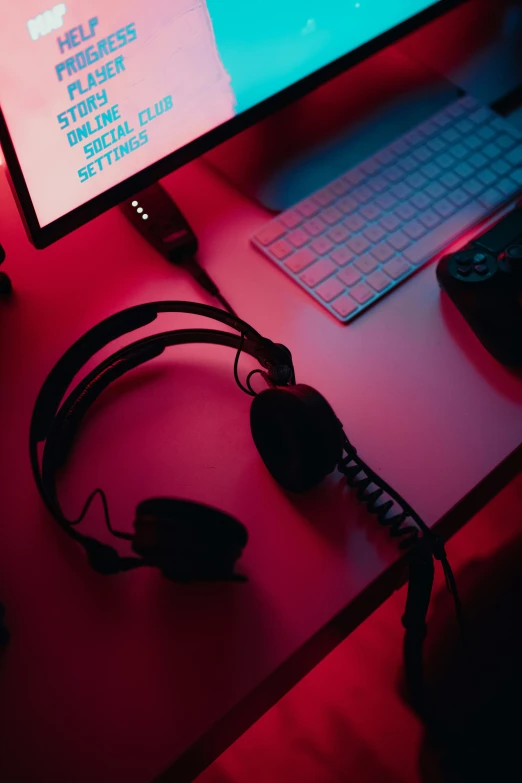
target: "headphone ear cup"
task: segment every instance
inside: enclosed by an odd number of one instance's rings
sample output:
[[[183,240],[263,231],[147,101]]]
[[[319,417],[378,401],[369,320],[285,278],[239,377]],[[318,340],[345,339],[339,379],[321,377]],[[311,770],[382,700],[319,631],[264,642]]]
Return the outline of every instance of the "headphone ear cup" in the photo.
[[[151,498],[137,505],[132,544],[133,550],[145,560],[148,565],[159,567],[165,577],[179,581],[221,579],[234,579],[234,567],[248,540],[247,530],[242,523],[225,513],[200,503],[170,498]]]
[[[258,394],[253,400],[250,413],[251,432],[257,449],[267,468],[276,481],[285,489],[296,492],[306,491],[318,483],[336,467],[342,457],[344,440],[342,424],[325,398],[310,386],[299,384],[293,386],[268,389]]]

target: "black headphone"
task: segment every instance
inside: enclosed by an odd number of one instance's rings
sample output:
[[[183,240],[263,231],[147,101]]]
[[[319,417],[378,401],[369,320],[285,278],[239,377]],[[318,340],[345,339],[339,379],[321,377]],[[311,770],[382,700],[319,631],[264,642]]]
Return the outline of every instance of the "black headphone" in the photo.
[[[170,498],[152,498],[138,503],[132,535],[112,529],[106,497],[100,488],[90,494],[79,517],[72,521],[64,515],[57,496],[56,473],[64,464],[83,416],[105,388],[125,373],[162,354],[167,346],[191,343],[209,343],[235,348],[234,377],[240,389],[253,397],[249,421],[254,442],[268,471],[284,489],[294,492],[305,492],[337,468],[380,524],[388,528],[391,536],[400,540],[400,548],[411,548],[408,591],[403,623],[406,630],[404,651],[409,688],[419,707],[422,694],[422,644],[426,630],[425,621],[433,583],[433,559],[441,560],[460,623],[462,613],[455,582],[441,541],[410,506],[360,458],[344,432],[341,423],[324,397],[310,386],[296,383],[290,350],[264,337],[235,315],[210,306],[182,301],[164,301],[134,306],[108,317],[75,342],[50,372],[36,400],[30,427],[30,455],[33,472],[42,500],[61,527],[85,549],[91,566],[100,574],[115,574],[145,565],[158,567],[167,578],[185,581],[197,579],[243,579],[233,571],[248,538],[246,527],[228,514],[200,503]],[[62,402],[70,383],[88,360],[113,340],[153,322],[159,314],[177,312],[206,316],[228,326],[238,333],[206,329],[188,329],[168,331],[145,337],[117,351],[88,374]],[[76,530],[96,495],[101,496],[107,527],[114,536],[130,540],[135,556],[121,556],[114,548]],[[238,362],[242,351],[256,358],[262,369],[251,370],[244,386],[238,375]],[[250,377],[259,372],[269,387],[258,393],[252,388]],[[38,445],[44,443],[40,461]]]
[[[61,509],[56,490],[56,473],[65,462],[79,425],[90,406],[108,385],[128,371],[161,354],[167,346],[188,343],[210,343],[236,348],[235,377],[242,390],[253,396],[250,415],[252,436],[266,467],[281,486],[296,493],[307,490],[333,471],[341,460],[345,438],[342,425],[325,399],[311,387],[296,383],[290,350],[263,337],[245,322],[221,309],[189,302],[166,301],[140,305],[122,311],[106,319],[86,333],[64,355],[49,374],[37,398],[30,427],[30,449],[33,472],[40,493],[51,514],[67,533],[85,548],[92,568],[101,573],[113,574],[143,565],[159,567],[165,576],[175,579],[217,579],[234,578],[234,565],[247,542],[247,528],[228,514],[198,503],[170,498],[154,498],[143,501],[137,506],[133,535],[117,532],[111,528],[106,500],[101,489],[91,494],[78,521],[67,519]],[[110,342],[156,319],[158,313],[181,312],[207,316],[232,328],[240,334],[207,329],[174,330],[143,338],[120,350],[101,363],[80,382],[62,403],[62,398],[74,377],[88,360]],[[114,548],[78,531],[73,525],[82,520],[95,493],[101,496],[109,529],[117,536],[131,540],[133,551],[140,557],[121,557]],[[249,373],[246,387],[238,380],[237,365],[242,350],[255,357],[263,369]],[[260,372],[269,388],[256,394],[249,381],[254,372]],[[38,444],[45,441],[40,467]]]

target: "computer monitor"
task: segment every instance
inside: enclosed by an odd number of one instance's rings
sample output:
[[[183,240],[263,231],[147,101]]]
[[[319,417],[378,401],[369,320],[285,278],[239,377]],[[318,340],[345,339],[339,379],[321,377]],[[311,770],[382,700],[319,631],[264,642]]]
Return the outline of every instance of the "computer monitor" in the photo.
[[[463,0],[217,0],[112,0],[103,4],[90,0],[66,0],[45,8],[42,1],[30,0],[11,4],[0,26],[0,139],[10,180],[30,238],[37,247],[44,247],[119,202],[347,68]]]

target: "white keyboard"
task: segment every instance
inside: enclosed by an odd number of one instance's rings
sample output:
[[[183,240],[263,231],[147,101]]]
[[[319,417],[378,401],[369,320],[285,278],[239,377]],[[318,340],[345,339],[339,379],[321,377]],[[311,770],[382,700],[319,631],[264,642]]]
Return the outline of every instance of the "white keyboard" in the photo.
[[[253,244],[342,323],[350,321],[393,289],[470,228],[513,199],[522,188],[522,132],[468,95],[456,101],[359,165],[263,226],[252,238]]]

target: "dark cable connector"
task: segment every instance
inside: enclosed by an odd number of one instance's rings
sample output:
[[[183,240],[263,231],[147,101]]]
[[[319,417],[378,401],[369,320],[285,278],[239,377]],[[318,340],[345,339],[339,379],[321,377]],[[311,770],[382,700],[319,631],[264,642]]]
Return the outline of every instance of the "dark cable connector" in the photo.
[[[124,202],[121,206],[122,212],[147,241],[170,262],[183,268],[197,281],[202,288],[217,299],[225,309],[233,315],[237,315],[220,292],[218,287],[196,260],[198,245],[197,238],[183,214],[164,189],[156,183]]]

